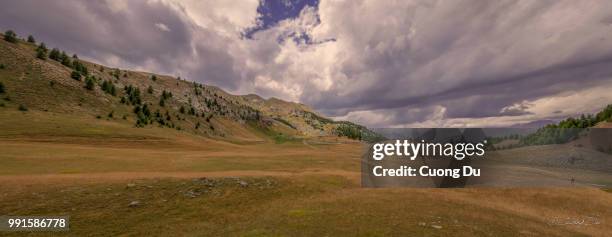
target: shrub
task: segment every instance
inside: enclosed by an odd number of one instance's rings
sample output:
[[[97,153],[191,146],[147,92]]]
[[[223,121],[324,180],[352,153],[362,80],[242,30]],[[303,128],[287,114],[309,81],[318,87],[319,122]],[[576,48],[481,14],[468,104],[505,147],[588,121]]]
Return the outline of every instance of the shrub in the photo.
[[[153,94],[153,90],[152,86],[149,86],[147,90],[147,91],[149,94]]]
[[[74,59],[72,65],[74,70],[77,71],[83,75],[87,76],[89,73],[87,67],[79,61]]]
[[[20,106],[19,104],[18,110],[21,111],[28,111],[28,109],[25,105],[21,104]]]
[[[0,83],[0,94],[5,93],[5,87],[3,83],[1,81]]]
[[[184,106],[181,106],[179,110],[180,113],[183,114],[185,113],[185,109]]]
[[[151,113],[147,105],[148,104],[145,104],[141,107],[137,105],[134,109],[134,114],[135,112],[137,117],[136,126],[138,127],[142,127],[150,123],[152,123],[152,120],[150,119]]]
[[[95,82],[93,78],[91,77],[87,77],[85,83],[86,83],[85,88],[88,90],[93,90],[95,86]]]
[[[165,105],[165,101],[163,97],[161,99],[160,97],[159,106],[164,107]]]
[[[46,60],[47,56],[45,51],[39,50],[37,50],[37,52],[36,57],[43,60]]]
[[[162,93],[162,97],[164,100],[167,99],[171,98],[173,96],[171,92],[168,92],[164,90]]]
[[[29,35],[27,39],[28,44],[29,43],[31,43],[35,44],[36,42],[33,36],[31,35]]]
[[[61,54],[59,50],[60,49],[54,48],[50,51],[49,56],[49,58],[53,60],[61,62],[61,57],[60,59]]]
[[[151,80],[156,81],[157,79],[156,75],[152,75],[151,78]]]
[[[114,85],[111,81],[104,81],[101,86],[101,89],[105,92],[114,96],[116,95],[116,89]]]
[[[60,58],[62,65],[69,67],[73,67],[72,63],[70,59],[66,54],[66,53],[62,51],[61,55],[60,53]]]
[[[114,111],[111,111],[108,115],[109,118],[113,118],[114,114]]]
[[[81,80],[81,75],[78,71],[74,70],[73,70],[71,74],[71,78],[77,80],[81,81],[79,80]]]
[[[0,64],[0,69],[4,69],[7,67],[3,64]]]
[[[45,45],[45,44],[41,42],[41,43],[37,48],[36,50],[37,54],[37,58],[44,60],[47,58],[47,54],[48,50]]]
[[[5,40],[12,43],[17,43],[17,36],[15,32],[11,30],[7,30],[4,35],[4,40]]]
[[[117,79],[119,79],[121,71],[120,73],[120,69],[115,69],[115,70],[112,75]]]
[[[127,102],[131,103],[132,105],[136,105],[141,104],[140,91],[139,89],[130,85],[129,85],[124,88],[124,89],[127,95]]]

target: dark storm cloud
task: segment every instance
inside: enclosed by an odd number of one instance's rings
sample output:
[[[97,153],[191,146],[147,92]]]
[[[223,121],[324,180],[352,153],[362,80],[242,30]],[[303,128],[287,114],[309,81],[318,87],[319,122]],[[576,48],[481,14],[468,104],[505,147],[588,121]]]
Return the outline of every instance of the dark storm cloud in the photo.
[[[244,32],[257,26],[256,20],[264,16],[257,12],[258,3],[246,8],[225,1],[184,1],[162,0],[140,1],[2,1],[0,11],[0,29],[14,29],[21,35],[31,34],[51,45],[106,64],[171,74],[217,86],[238,93],[257,93],[266,97],[273,96],[308,104],[327,115],[343,117],[373,126],[388,126],[443,119],[535,116],[540,120],[566,116],[580,111],[553,104],[539,105],[533,102],[568,92],[578,92],[612,84],[612,3],[605,1],[517,1],[511,0],[489,1],[468,0],[460,1],[321,1],[314,7],[292,8],[291,17],[282,17],[244,38]],[[279,38],[297,34],[306,35],[316,44],[304,44]],[[533,108],[551,108],[545,117]],[[603,95],[589,95],[589,98],[608,98]]]
[[[151,70],[161,73],[179,74],[192,80],[204,80],[212,84],[232,89],[237,87],[240,74],[234,70],[232,57],[225,50],[226,45],[218,35],[200,28],[187,18],[181,8],[173,7],[161,1],[117,1],[113,3],[109,1],[29,1],[4,1],[0,10],[0,27],[4,29],[15,29],[22,35],[31,34],[50,45],[71,52],[78,52],[79,55],[105,63],[117,64],[118,67],[133,67]],[[193,62],[199,65],[189,67]]]
[[[342,4],[348,15],[360,15],[360,18],[338,17],[334,23],[341,26],[337,38],[341,41],[350,38],[347,51],[356,53],[342,67],[342,73],[353,79],[351,88],[341,87],[312,96],[307,92],[301,99],[332,115],[343,115],[349,111],[414,108],[425,108],[431,106],[442,106],[446,108],[445,116],[449,118],[470,118],[497,116],[517,116],[530,114],[524,110],[501,110],[519,102],[555,95],[562,92],[583,89],[610,82],[612,73],[612,45],[610,41],[612,34],[609,22],[612,5],[606,2],[535,1],[529,3],[514,1],[460,1],[448,2],[432,1],[431,5],[396,6],[407,14],[402,15],[387,11],[378,21],[387,23],[384,28],[377,28],[377,24],[364,25],[370,16],[363,9],[372,5]],[[415,122],[414,116],[401,116],[390,124]],[[414,29],[413,35],[407,33]]]

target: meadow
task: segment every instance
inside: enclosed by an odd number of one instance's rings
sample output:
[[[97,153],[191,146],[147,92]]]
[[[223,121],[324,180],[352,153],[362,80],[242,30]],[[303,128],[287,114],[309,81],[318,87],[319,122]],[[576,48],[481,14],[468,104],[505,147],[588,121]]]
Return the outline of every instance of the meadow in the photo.
[[[97,236],[140,236],[144,235],[199,236],[515,236],[607,236],[612,228],[612,193],[608,190],[590,187],[562,188],[478,188],[456,189],[383,188],[360,188],[360,157],[365,144],[341,138],[294,139],[282,142],[263,136],[256,142],[211,139],[186,132],[156,127],[136,128],[130,124],[91,117],[78,117],[40,111],[23,112],[0,107],[0,212],[4,215],[70,215],[71,221],[70,232],[4,232],[8,236],[38,235]]]

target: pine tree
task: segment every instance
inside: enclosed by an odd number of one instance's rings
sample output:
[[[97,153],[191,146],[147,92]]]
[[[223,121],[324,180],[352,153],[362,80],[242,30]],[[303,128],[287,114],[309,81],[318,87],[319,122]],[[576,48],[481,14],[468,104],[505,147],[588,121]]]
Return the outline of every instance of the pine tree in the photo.
[[[55,48],[53,48],[49,54],[49,58],[56,61],[60,61],[61,63],[60,54],[61,56],[59,49]]]
[[[35,44],[36,42],[33,36],[31,35],[29,35],[27,39],[28,44],[29,43],[31,43]]]
[[[11,30],[7,30],[4,35],[4,40],[5,40],[12,43],[17,43],[17,36],[15,32]]]
[[[61,60],[62,65],[69,67],[72,67],[72,62],[71,62],[69,57],[63,57],[62,62]]]
[[[47,58],[47,53],[48,49],[46,48],[45,44],[41,42],[41,43],[37,48],[36,50],[37,54],[37,58],[44,60]]]
[[[78,71],[74,70],[73,70],[71,74],[71,78],[77,80],[81,81],[79,80],[81,80],[81,75]]]
[[[86,83],[85,88],[88,90],[93,90],[95,86],[95,82],[92,77],[87,77],[86,79]]]

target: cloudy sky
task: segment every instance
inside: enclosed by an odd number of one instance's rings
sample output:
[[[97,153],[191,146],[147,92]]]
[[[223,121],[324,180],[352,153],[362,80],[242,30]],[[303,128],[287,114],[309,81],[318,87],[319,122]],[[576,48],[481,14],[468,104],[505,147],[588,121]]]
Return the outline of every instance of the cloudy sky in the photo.
[[[82,57],[111,66],[169,74],[219,87],[236,94],[255,93],[265,97],[275,97],[307,104],[325,115],[348,120],[374,127],[506,126],[545,120],[554,120],[583,113],[593,113],[612,101],[612,1],[567,0],[485,1],[454,1],[298,0],[277,1],[237,0],[118,0],[94,1],[52,0],[46,1],[24,0],[0,0],[0,30],[12,29],[21,35],[31,34],[48,45],[76,53]]]

